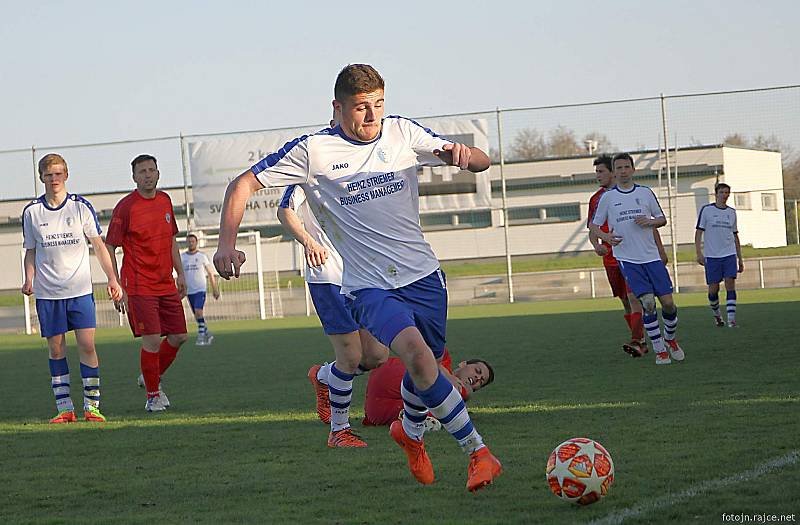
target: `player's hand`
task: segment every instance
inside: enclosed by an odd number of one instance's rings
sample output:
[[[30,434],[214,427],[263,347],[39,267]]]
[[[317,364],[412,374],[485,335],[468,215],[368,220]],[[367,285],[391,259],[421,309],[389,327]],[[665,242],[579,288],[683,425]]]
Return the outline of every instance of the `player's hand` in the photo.
[[[445,144],[441,150],[436,150],[432,153],[440,158],[444,162],[449,165],[458,167],[465,170],[468,169],[469,163],[471,156],[471,148],[465,145],[458,143],[451,144]]]
[[[667,252],[661,252],[659,255],[661,260],[664,265],[667,265],[669,261],[669,259],[666,253]]]
[[[21,288],[21,293],[25,295],[29,296],[33,294],[33,287],[32,282],[28,281],[26,281]]]
[[[320,267],[325,263],[328,257],[328,252],[323,246],[312,239],[308,239],[307,244],[304,246],[305,250],[305,258],[308,265],[312,267]]]
[[[743,273],[745,267],[744,264],[743,259],[739,259],[738,264],[738,273]]]
[[[635,224],[636,224],[642,227],[652,227],[653,221],[649,218],[643,215],[639,216],[637,216],[634,220]]]
[[[608,249],[605,245],[601,244],[600,244],[595,247],[595,251],[598,256],[604,256],[608,254],[609,253]]]
[[[181,299],[187,296],[187,287],[185,279],[185,275],[179,274],[176,278],[176,286]]]
[[[615,235],[609,233],[602,236],[601,235],[601,239],[613,247],[613,246],[617,246],[623,241],[623,237]]]
[[[219,248],[215,253],[213,259],[214,265],[220,277],[228,280],[232,277],[240,277],[240,268],[245,263],[246,259],[245,253],[234,248],[225,250]]]
[[[127,293],[123,288],[121,297],[117,300],[114,301],[114,305],[117,311],[123,315],[127,313],[128,309],[128,297]]]
[[[704,266],[705,264],[704,257],[701,255],[697,255],[696,258],[697,263],[701,266]]]
[[[212,293],[215,300],[219,300],[220,296],[220,292],[219,288],[214,288]]]
[[[113,301],[118,301],[122,298],[123,292],[122,288],[117,280],[113,279],[114,280],[110,280],[107,286],[107,291],[109,298]]]

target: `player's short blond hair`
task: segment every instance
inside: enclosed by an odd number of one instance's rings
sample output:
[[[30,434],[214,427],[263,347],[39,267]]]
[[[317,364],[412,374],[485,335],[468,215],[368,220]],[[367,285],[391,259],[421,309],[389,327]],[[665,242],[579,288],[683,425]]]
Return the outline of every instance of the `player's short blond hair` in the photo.
[[[341,70],[337,77],[334,88],[335,99],[340,102],[344,101],[347,97],[363,93],[371,93],[380,89],[384,89],[384,81],[380,74],[371,66],[367,64],[350,64]]]
[[[67,164],[64,158],[60,155],[56,153],[49,153],[44,156],[39,160],[38,165],[38,171],[40,175],[41,175],[51,166],[60,164],[64,166],[65,172],[68,173],[68,169]]]

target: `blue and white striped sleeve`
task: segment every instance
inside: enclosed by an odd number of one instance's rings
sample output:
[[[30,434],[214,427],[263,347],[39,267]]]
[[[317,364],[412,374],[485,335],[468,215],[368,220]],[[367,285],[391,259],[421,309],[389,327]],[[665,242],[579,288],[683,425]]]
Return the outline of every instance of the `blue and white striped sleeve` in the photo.
[[[261,184],[265,187],[283,187],[294,184],[300,184],[308,181],[309,173],[308,136],[304,135],[286,143],[281,149],[267,156],[252,166],[251,170]]]

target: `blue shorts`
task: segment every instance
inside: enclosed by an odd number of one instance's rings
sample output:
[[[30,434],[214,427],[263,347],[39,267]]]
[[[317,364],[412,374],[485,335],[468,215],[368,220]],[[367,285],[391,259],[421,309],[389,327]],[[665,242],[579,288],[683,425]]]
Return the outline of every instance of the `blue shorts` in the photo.
[[[655,261],[641,264],[623,261],[619,261],[620,268],[630,288],[638,298],[645,294],[652,293],[656,296],[659,297],[673,293],[673,285],[666,267],[662,261]]]
[[[62,334],[72,330],[96,327],[96,315],[94,298],[92,293],[82,296],[66,299],[36,299],[36,307],[40,325],[41,337],[50,337]]]
[[[730,255],[725,257],[715,258],[706,257],[704,266],[706,279],[707,284],[716,284],[721,282],[725,278],[736,278],[738,268],[736,255]]]
[[[408,285],[397,289],[389,290],[369,288],[352,292],[346,300],[356,322],[367,329],[383,344],[388,347],[399,333],[407,327],[416,326],[437,359],[444,353],[446,334],[447,304],[447,292],[444,272],[437,270],[431,274]]]
[[[309,290],[313,303],[326,335],[347,334],[358,330],[359,326],[354,320],[349,309],[345,305],[345,297],[340,293],[341,287],[337,285],[328,283],[309,283]]]
[[[206,292],[197,292],[197,293],[186,295],[187,299],[190,305],[193,310],[198,309],[203,309],[206,299]]]

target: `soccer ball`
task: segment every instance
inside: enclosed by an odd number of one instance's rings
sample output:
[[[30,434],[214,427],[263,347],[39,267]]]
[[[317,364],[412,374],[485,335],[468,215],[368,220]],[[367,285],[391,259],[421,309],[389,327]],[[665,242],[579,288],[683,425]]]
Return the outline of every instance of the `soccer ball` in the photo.
[[[555,448],[548,458],[546,469],[546,477],[551,491],[557,496],[565,500],[581,505],[587,505],[595,502],[607,495],[614,478],[614,470],[613,461],[607,450],[600,444],[588,438],[573,438],[562,443]]]

